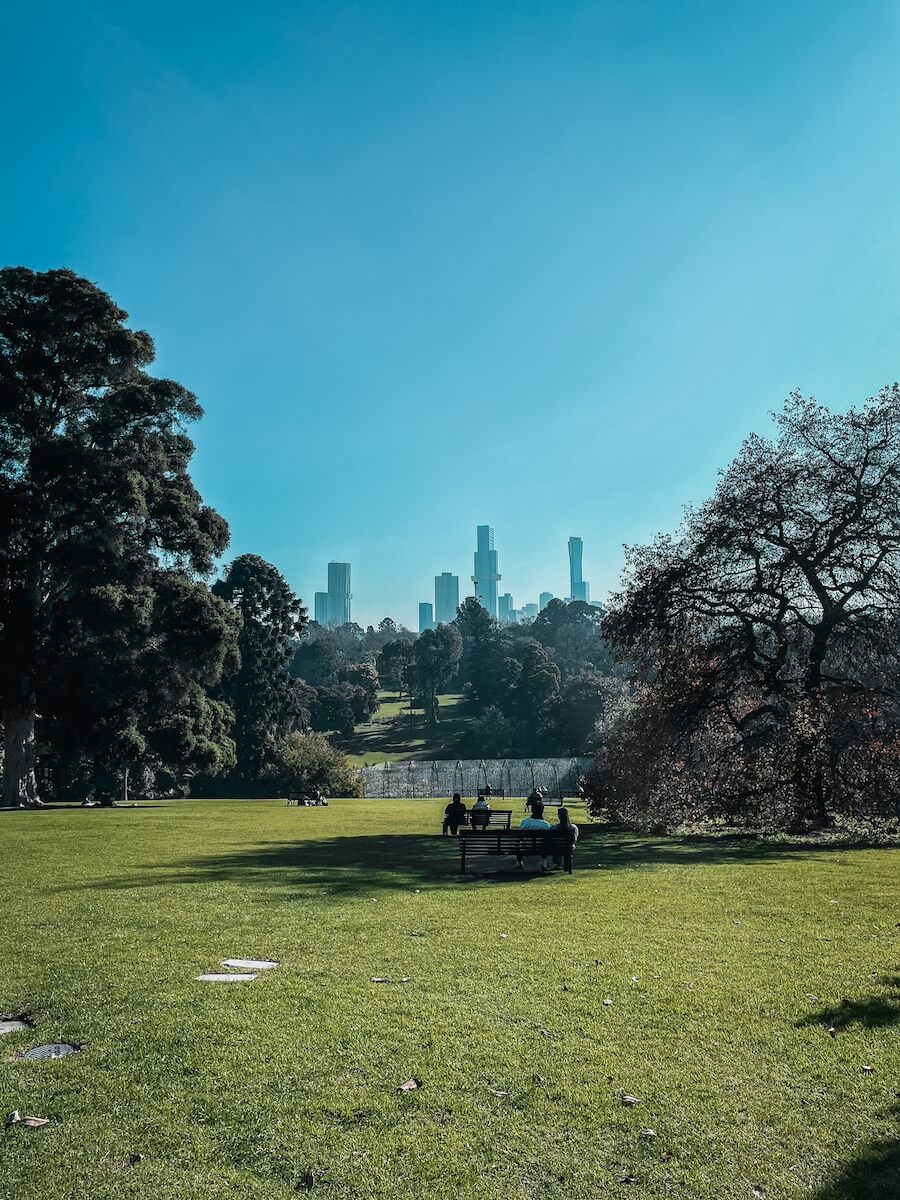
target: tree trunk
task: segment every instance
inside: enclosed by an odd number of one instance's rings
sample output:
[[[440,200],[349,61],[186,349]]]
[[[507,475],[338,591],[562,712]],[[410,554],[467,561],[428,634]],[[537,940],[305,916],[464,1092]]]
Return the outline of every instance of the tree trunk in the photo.
[[[34,706],[3,710],[4,741],[4,765],[3,798],[4,805],[10,807],[40,807],[35,769],[36,759],[35,727],[36,715]]]
[[[120,802],[126,805],[129,801],[129,768],[126,766],[123,771],[121,779]]]

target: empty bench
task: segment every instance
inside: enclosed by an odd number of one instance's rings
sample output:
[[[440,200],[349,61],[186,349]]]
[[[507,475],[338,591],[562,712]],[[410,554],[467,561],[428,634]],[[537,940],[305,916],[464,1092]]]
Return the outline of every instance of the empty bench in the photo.
[[[566,871],[572,873],[574,848],[568,836],[558,830],[526,830],[505,828],[471,829],[462,828],[459,833],[460,855],[460,872],[465,873],[467,860],[474,857],[533,856],[561,857]]]

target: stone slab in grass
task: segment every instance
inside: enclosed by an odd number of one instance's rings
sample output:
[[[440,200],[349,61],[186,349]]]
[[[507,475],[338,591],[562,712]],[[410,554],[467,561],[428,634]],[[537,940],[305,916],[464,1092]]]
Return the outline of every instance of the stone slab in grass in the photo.
[[[278,961],[241,958],[229,958],[222,961],[222,965],[226,967],[244,969],[248,971],[259,971],[272,969],[276,968],[280,965]]]
[[[77,1045],[68,1043],[52,1043],[31,1048],[23,1053],[21,1057],[27,1060],[46,1060],[62,1058],[79,1052],[81,1047]]]
[[[18,1018],[5,1017],[0,1019],[0,1035],[25,1031],[30,1028],[30,1024],[25,1020]]]
[[[213,973],[200,974],[195,978],[199,981],[212,982],[243,982],[256,980],[259,976],[255,973],[240,973],[236,972],[228,973]]]

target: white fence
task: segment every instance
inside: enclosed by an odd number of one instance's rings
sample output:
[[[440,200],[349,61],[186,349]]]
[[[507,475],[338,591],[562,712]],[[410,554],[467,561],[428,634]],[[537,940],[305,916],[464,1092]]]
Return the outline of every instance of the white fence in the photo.
[[[527,796],[535,787],[545,789],[548,795],[555,798],[576,796],[580,779],[590,767],[592,760],[586,757],[573,758],[486,760],[442,760],[381,763],[361,769],[365,797],[416,798],[449,798],[455,791],[464,796],[474,796],[488,784],[495,793],[502,791],[506,796]]]

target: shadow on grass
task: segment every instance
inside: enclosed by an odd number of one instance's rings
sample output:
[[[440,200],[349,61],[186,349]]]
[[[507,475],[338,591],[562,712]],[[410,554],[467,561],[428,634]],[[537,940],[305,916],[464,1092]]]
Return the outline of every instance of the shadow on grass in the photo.
[[[535,870],[536,860],[530,859],[524,872],[516,871],[513,855],[477,860],[463,876],[459,871],[459,850],[455,839],[419,833],[370,834],[261,843],[227,853],[194,857],[178,863],[149,864],[136,875],[96,880],[78,885],[74,890],[101,888],[113,890],[161,886],[238,882],[272,888],[274,897],[305,890],[335,896],[434,886],[538,885],[559,886],[570,878],[562,872],[544,876]],[[761,841],[756,838],[702,836],[664,839],[609,832],[597,826],[584,826],[575,861],[575,876],[585,871],[618,871],[674,865],[687,868],[795,859],[846,847]]]
[[[855,1025],[871,1029],[883,1028],[900,1022],[900,976],[890,976],[882,980],[884,991],[861,999],[843,999],[839,1004],[828,1006],[809,1015],[797,1023],[798,1027],[821,1025],[843,1032]]]
[[[895,1135],[871,1141],[854,1160],[840,1169],[830,1181],[810,1195],[810,1200],[897,1200],[900,1191],[900,1127]],[[900,1106],[894,1105],[889,1112],[895,1121],[900,1121]]]

